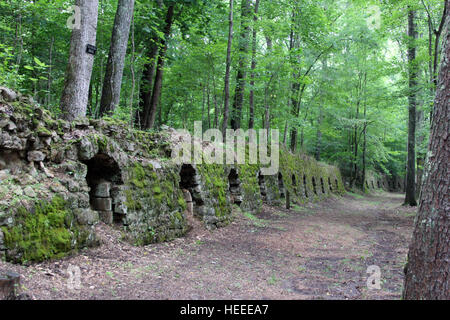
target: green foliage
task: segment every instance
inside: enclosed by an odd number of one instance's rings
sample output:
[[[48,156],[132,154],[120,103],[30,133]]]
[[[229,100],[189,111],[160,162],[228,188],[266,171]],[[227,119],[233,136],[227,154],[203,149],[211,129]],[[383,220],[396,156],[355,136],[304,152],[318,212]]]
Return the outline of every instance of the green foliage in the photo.
[[[434,97],[433,73],[435,32],[440,23],[443,6],[442,0],[361,1],[328,0],[312,1],[274,0],[261,1],[256,22],[251,14],[245,25],[256,31],[255,68],[251,70],[252,49],[245,58],[246,84],[243,111],[242,128],[246,130],[249,120],[249,93],[253,90],[255,110],[255,129],[263,127],[266,108],[269,114],[270,127],[286,133],[286,146],[290,143],[290,131],[295,128],[299,136],[297,149],[339,166],[345,175],[351,175],[356,164],[358,175],[362,174],[364,137],[366,141],[365,164],[367,169],[400,176],[404,175],[406,152],[408,75],[407,44],[411,41],[405,34],[408,6],[416,10],[419,37],[416,41],[418,57],[414,63],[420,70],[417,90],[421,120],[417,132],[417,156],[424,157],[427,147],[430,115]],[[164,68],[163,88],[156,120],[158,126],[164,124],[172,127],[192,129],[194,121],[202,120],[204,129],[220,126],[223,118],[224,79],[228,28],[228,2],[219,0],[153,1],[136,0],[134,16],[134,41],[130,40],[125,65],[120,104],[109,120],[123,120],[128,125],[133,122],[130,118],[138,112],[144,65],[157,62],[159,57],[148,58],[149,49],[164,37],[165,17],[169,5],[175,5],[174,23],[169,39]],[[70,14],[66,0],[41,0],[36,2],[14,1],[0,3],[0,84],[34,96],[35,100],[53,112],[59,114],[59,102],[64,83],[71,32],[65,25]],[[97,117],[117,1],[100,1],[97,44],[98,50],[94,61],[88,115]],[[235,5],[234,20],[235,32],[232,47],[231,102],[236,85],[236,72],[239,68],[240,44],[241,7],[239,0]],[[167,157],[163,149],[148,146],[149,156]],[[253,40],[251,31],[248,46],[252,47]],[[298,102],[297,111],[293,106],[294,101]]]
[[[18,72],[18,67],[14,61],[13,48],[0,43],[0,85],[3,85],[7,87],[14,88],[20,88],[25,78],[26,77]]]

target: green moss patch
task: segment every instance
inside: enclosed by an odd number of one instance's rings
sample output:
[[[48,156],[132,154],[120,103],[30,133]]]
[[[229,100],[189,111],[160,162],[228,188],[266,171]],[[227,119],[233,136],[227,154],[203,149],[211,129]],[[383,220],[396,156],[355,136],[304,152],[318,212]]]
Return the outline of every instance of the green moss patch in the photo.
[[[74,228],[70,226],[72,220],[72,214],[67,208],[63,199],[57,196],[50,202],[41,201],[35,205],[33,212],[28,211],[22,207],[18,209],[15,217],[16,223],[12,228],[2,227],[5,237],[5,244],[8,249],[8,254],[13,261],[18,263],[37,262],[52,258],[59,258],[67,254],[72,248],[72,242],[78,232]]]

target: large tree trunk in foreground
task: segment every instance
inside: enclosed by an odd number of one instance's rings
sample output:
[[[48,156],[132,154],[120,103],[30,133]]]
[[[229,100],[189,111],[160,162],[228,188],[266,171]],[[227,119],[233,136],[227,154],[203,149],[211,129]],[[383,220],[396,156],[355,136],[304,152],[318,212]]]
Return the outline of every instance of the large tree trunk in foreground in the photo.
[[[450,148],[450,115],[449,111],[450,81],[450,36],[449,32],[450,22],[450,17],[447,12],[445,42],[434,107],[434,112],[429,147],[429,159],[426,167],[421,199],[418,214],[415,220],[415,228],[411,245],[409,249],[408,260],[403,296],[404,299],[450,299],[450,234],[449,230],[450,224],[450,183],[449,170]],[[446,3],[448,13],[450,5]]]
[[[134,10],[134,0],[119,0],[115,18],[109,53],[107,66],[103,86],[100,108],[100,116],[113,113],[115,109],[119,104],[120,100],[120,94],[124,67],[130,29],[132,19]]]
[[[416,56],[416,45],[417,33],[415,29],[415,11],[410,10],[408,14],[408,37],[409,35],[408,54],[409,80],[409,96],[408,94],[409,105],[408,140],[407,172],[405,205],[417,206],[415,191],[415,163],[416,157],[415,152],[416,110],[417,75]]]
[[[91,78],[94,56],[86,52],[87,44],[95,45],[96,41],[96,35],[98,15],[98,0],[76,0],[75,5],[81,7],[81,20],[80,29],[73,29],[72,33],[69,58],[65,80],[65,84],[61,99],[61,103],[62,117],[66,120],[71,121],[79,117],[85,117],[88,101],[89,87]]]
[[[161,41],[161,47],[160,54],[158,59],[155,80],[150,105],[150,109],[148,114],[144,120],[145,125],[145,129],[151,129],[154,125],[159,103],[162,87],[163,75],[165,59],[168,44],[167,44],[171,31],[173,21],[174,13],[174,5],[172,4],[168,9],[165,22],[164,37]]]

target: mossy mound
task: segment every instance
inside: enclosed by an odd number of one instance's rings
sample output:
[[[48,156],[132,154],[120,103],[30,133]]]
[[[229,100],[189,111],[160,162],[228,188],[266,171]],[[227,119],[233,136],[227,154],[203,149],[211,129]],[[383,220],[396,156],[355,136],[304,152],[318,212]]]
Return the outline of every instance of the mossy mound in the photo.
[[[60,258],[66,255],[74,249],[80,248],[86,245],[86,233],[83,229],[78,227],[73,223],[74,219],[73,212],[68,208],[67,204],[62,198],[57,196],[50,202],[38,201],[31,211],[23,207],[19,208],[14,218],[15,222],[13,226],[9,227],[4,226],[1,228],[4,235],[4,243],[7,249],[6,258],[14,262],[21,263],[26,263],[40,261],[53,258]]]

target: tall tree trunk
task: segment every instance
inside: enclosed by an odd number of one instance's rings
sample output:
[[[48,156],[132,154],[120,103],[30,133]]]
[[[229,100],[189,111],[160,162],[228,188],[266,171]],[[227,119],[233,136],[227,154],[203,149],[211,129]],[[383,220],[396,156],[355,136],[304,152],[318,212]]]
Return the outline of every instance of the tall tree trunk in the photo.
[[[125,62],[125,57],[127,49],[131,23],[134,10],[134,0],[119,0],[116,12],[111,40],[107,66],[104,80],[101,100],[100,105],[100,116],[107,114],[112,114],[120,102],[120,96],[123,73]]]
[[[299,105],[298,98],[298,94],[300,87],[299,79],[300,75],[300,70],[297,72],[299,73],[293,72],[293,82],[291,85],[291,114],[295,119],[298,116],[297,107]],[[290,36],[290,43],[289,47],[290,57],[290,64],[294,69],[296,64],[299,64],[299,61],[296,61],[293,53],[292,52],[293,50],[298,48],[299,44],[295,31],[294,25],[296,21],[296,14],[294,10],[293,15]],[[297,125],[293,125],[291,129],[290,138],[290,150],[294,152],[297,147],[297,138],[298,132]]]
[[[254,13],[254,22],[252,36],[252,54],[250,84],[251,87],[249,99],[249,113],[250,111],[248,128],[251,129],[254,127],[254,93],[255,77],[256,61],[257,29],[258,12],[259,4],[259,0],[256,0],[255,4]]]
[[[367,124],[368,126],[367,119],[367,103],[366,98],[364,98],[364,102],[363,115],[365,123],[364,122],[363,132],[362,163],[362,189],[364,193],[366,190],[366,163],[367,143]],[[364,89],[366,86],[367,74],[365,72],[364,79]]]
[[[283,143],[286,147],[287,138],[288,126],[288,120],[286,120],[285,123],[283,137]]]
[[[79,117],[85,117],[88,100],[88,94],[92,71],[94,56],[86,52],[87,44],[95,45],[96,41],[96,37],[98,14],[98,0],[76,0],[74,4],[81,8],[81,20],[80,29],[73,29],[72,33],[69,59],[66,72],[65,83],[61,99],[61,103],[62,117],[66,120],[71,121]]]
[[[429,147],[429,156],[418,214],[415,220],[415,228],[412,241],[409,249],[403,297],[405,299],[434,299],[450,300],[450,215],[449,211],[450,205],[450,187],[449,170],[450,146],[449,142],[450,122],[449,104],[450,80],[450,17],[450,4],[446,3],[447,10],[446,25],[446,32],[444,38],[444,48],[439,75]]]
[[[323,117],[323,99],[321,89],[320,89],[319,93],[321,97],[321,100],[319,104],[319,114],[317,124],[316,142],[315,155],[315,159],[319,162],[321,157],[321,153],[322,133],[321,128]],[[322,63],[322,70],[324,75],[327,76],[327,61],[325,58]],[[326,83],[322,84],[320,85],[326,85]]]
[[[52,36],[51,39],[49,51],[49,63],[48,70],[47,89],[47,100],[46,105],[49,106],[51,102],[51,95],[52,75],[52,70],[53,56],[54,36]]]
[[[322,101],[319,105],[319,114],[317,122],[316,142],[315,155],[315,159],[320,162],[321,154],[322,132],[321,129],[322,122],[323,116],[323,110]]]
[[[16,29],[16,42],[18,46],[16,62],[16,65],[20,66],[22,58],[23,49],[22,22],[22,16],[21,12],[19,12],[17,20]],[[19,10],[21,10],[20,7]]]
[[[241,5],[241,27],[239,43],[239,58],[237,74],[236,81],[236,85],[232,109],[231,118],[231,127],[235,130],[239,129],[241,125],[243,103],[246,83],[247,56],[248,52],[248,41],[250,28],[249,23],[249,16],[251,15],[251,11],[250,0],[242,0]]]
[[[421,188],[423,176],[423,167],[426,156],[424,153],[417,152],[416,159],[417,168],[416,177],[417,181],[415,187],[416,197],[419,197],[420,195]],[[423,127],[425,126],[425,122],[424,113],[421,109],[416,112],[416,126],[418,134],[417,139],[417,145],[420,146],[425,142],[425,135],[423,131]]]
[[[145,120],[145,128],[149,129],[153,128],[158,107],[162,88],[163,75],[165,59],[168,44],[168,40],[170,35],[173,21],[174,13],[174,4],[171,4],[168,9],[165,22],[164,37],[161,41],[161,48],[157,64],[156,74],[155,79],[154,86],[152,94],[149,113]]]
[[[213,72],[212,76],[213,84],[213,94],[214,112],[214,123],[213,127],[217,129],[219,129],[219,108],[217,100],[216,91],[215,76]]]
[[[444,25],[446,17],[448,14],[448,10],[447,6],[448,0],[445,0],[443,13],[440,24],[438,29],[434,31],[435,35],[434,51],[433,66],[433,78],[435,86],[436,87],[438,82],[437,75],[439,53],[440,37],[443,30]]]
[[[131,26],[131,36],[132,52],[130,68],[132,80],[132,85],[130,97],[130,102],[129,106],[130,112],[130,127],[133,127],[134,109],[134,95],[136,83],[135,70],[134,66],[135,64],[135,30],[134,17],[132,17]]]
[[[156,35],[151,42],[151,46],[149,50],[148,57],[149,61],[146,63],[144,65],[141,81],[140,91],[139,96],[140,97],[139,104],[139,112],[136,112],[135,123],[139,128],[143,128],[145,125],[144,119],[148,117],[150,110],[154,76],[155,70],[155,61],[157,57],[158,51],[158,40]]]
[[[434,86],[436,89],[438,80],[437,77],[437,69],[439,54],[439,50],[440,38],[444,25],[446,17],[449,13],[447,8],[448,0],[445,0],[444,5],[444,9],[440,24],[438,29],[434,31],[435,35],[434,51],[433,66],[433,78]],[[430,123],[432,122],[433,110],[431,110],[430,113]]]
[[[230,0],[229,24],[228,44],[227,47],[226,68],[224,84],[224,113],[222,127],[222,133],[225,138],[226,135],[226,130],[228,126],[229,107],[230,87],[230,79],[231,57],[231,53],[233,34],[233,12],[234,0]]]
[[[203,128],[205,120],[205,116],[206,94],[206,86],[207,85],[203,84],[202,93],[202,114],[201,118],[202,126]]]
[[[270,104],[269,89],[270,83],[267,85],[266,86],[264,92],[264,103],[265,107],[264,120],[264,129],[270,130]],[[273,74],[272,77],[273,79]]]
[[[272,82],[275,76],[275,71],[272,70],[272,65],[270,62],[268,69],[270,70],[271,74],[269,81],[266,84],[264,91],[264,104],[265,108],[264,119],[264,124],[263,128],[267,129],[268,130],[270,129],[270,108],[271,104],[270,91],[271,82]],[[267,52],[269,56],[272,51],[272,40],[270,36],[271,35],[266,35],[267,48]],[[270,135],[269,134],[267,130],[267,135]]]
[[[211,127],[211,119],[210,110],[211,106],[210,95],[210,85],[209,80],[208,78],[207,89],[207,115],[208,129],[212,128]]]
[[[415,11],[410,9],[409,8],[408,17],[408,56],[409,78],[409,92],[408,96],[409,104],[408,140],[407,172],[405,205],[417,206],[415,191],[415,166],[416,158],[415,152],[416,120],[416,102],[417,80],[417,68],[415,64],[416,54],[416,44],[417,34],[415,26]]]
[[[139,110],[135,114],[135,125],[141,129],[145,127],[145,119],[148,119],[151,107],[151,100],[153,87],[153,83],[155,74],[155,67],[158,53],[159,49],[159,38],[157,33],[153,32],[149,42],[149,47],[147,50],[147,62],[144,64],[141,78],[141,82],[139,92]],[[159,17],[159,13],[161,13],[164,6],[162,0],[156,0],[157,4],[160,10],[158,12],[158,19]]]

